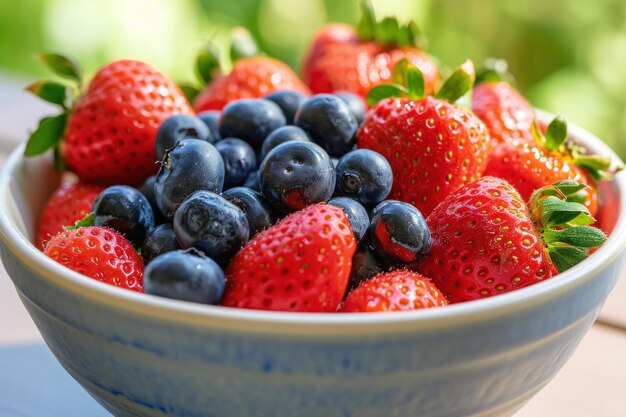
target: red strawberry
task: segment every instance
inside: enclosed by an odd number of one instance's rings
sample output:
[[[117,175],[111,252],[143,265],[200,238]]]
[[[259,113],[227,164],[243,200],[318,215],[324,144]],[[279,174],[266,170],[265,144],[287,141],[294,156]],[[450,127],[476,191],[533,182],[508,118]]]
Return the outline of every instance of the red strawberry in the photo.
[[[565,201],[585,186],[569,181],[545,188],[534,195],[531,203],[532,217],[524,201],[514,187],[504,180],[493,177],[483,177],[448,196],[426,219],[431,232],[432,244],[430,253],[416,269],[431,279],[451,303],[473,300],[507,292],[545,280],[583,260],[587,256],[588,248],[600,245],[605,239],[604,233],[587,225],[594,221],[582,204]]]
[[[430,280],[417,273],[404,270],[398,270],[393,272],[381,273],[366,281],[349,293],[340,310],[342,312],[374,312],[405,311],[446,306],[448,302],[443,295]]]
[[[143,293],[142,279],[143,275],[143,262],[131,244],[122,236],[113,230],[95,226],[89,226],[65,231],[52,238],[46,247],[44,253],[51,258],[68,268],[94,279],[116,286]]]
[[[493,142],[499,143],[517,138],[532,138],[531,128],[535,115],[532,105],[513,87],[505,81],[491,81],[478,84],[473,91],[472,98],[473,112],[486,124]]]
[[[374,150],[387,158],[394,174],[393,187],[389,197],[413,204],[426,216],[448,195],[460,187],[480,177],[485,168],[490,144],[487,130],[484,124],[470,111],[450,103],[462,95],[473,83],[473,67],[469,61],[458,70],[440,90],[438,97],[412,98],[389,98],[380,101],[369,114],[357,134],[357,147]],[[386,93],[388,88],[396,89],[405,97],[409,91],[398,86],[387,86],[383,85],[372,90],[367,99],[377,98],[379,92]],[[452,93],[452,86],[461,83],[465,87]],[[419,79],[419,74],[415,72],[411,79]],[[418,71],[410,67],[409,72]]]
[[[39,128],[33,135],[26,148],[26,155],[35,155],[56,146],[57,154],[62,153],[69,169],[77,174],[81,181],[102,184],[139,184],[157,171],[156,158],[154,148],[156,133],[161,123],[169,116],[181,113],[193,114],[191,107],[178,87],[164,75],[147,64],[138,61],[120,60],[106,65],[92,79],[87,89],[76,100],[71,109],[67,102],[71,100],[68,87],[62,86],[60,90],[54,90],[61,84],[48,82],[32,84],[29,89],[40,97],[63,106],[64,114],[42,120]],[[49,54],[42,56],[45,62],[60,74],[80,82],[80,73],[75,64],[63,57]],[[61,138],[65,139],[61,147]]]
[[[47,201],[39,220],[37,231],[36,246],[42,250],[47,242],[53,237],[64,230],[64,226],[72,226],[92,211],[92,205],[95,199],[105,187],[77,182],[62,184],[50,197]]]
[[[226,271],[227,282],[222,306],[266,310],[322,312],[332,312],[336,311],[346,290],[351,268],[351,260],[356,248],[355,240],[348,221],[342,209],[324,204],[316,204],[308,207],[287,217],[269,229],[258,235],[234,257]]]
[[[386,18],[381,22],[376,22],[372,9],[365,5],[363,18],[357,28],[351,28],[345,25],[331,24],[321,29],[314,38],[304,60],[302,71],[303,79],[314,93],[331,93],[339,90],[352,92],[365,98],[368,91],[374,86],[391,81],[392,70],[398,62],[404,59],[421,70],[424,75],[426,94],[434,92],[439,81],[437,67],[434,61],[424,52],[417,47],[418,30],[413,22],[401,26],[395,19]],[[395,30],[383,30],[391,26]]]
[[[194,108],[199,112],[210,110],[220,110],[231,101],[239,99],[258,98],[279,90],[291,90],[310,96],[310,91],[290,68],[285,64],[273,58],[260,56],[256,57],[243,58],[235,62],[232,71],[227,75],[221,75],[210,82],[206,88],[194,99]]]

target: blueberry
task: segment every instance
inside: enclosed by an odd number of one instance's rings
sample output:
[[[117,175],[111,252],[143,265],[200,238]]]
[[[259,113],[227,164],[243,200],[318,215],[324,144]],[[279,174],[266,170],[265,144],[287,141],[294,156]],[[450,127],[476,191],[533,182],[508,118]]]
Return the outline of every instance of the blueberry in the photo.
[[[174,217],[174,228],[177,239],[183,248],[196,247],[221,265],[226,265],[235,253],[244,246],[249,237],[249,226],[245,214],[237,207],[219,195],[206,191],[198,191],[191,195],[181,204]]]
[[[243,187],[235,187],[223,192],[222,197],[234,204],[243,211],[247,218],[250,230],[250,237],[251,237],[273,225],[276,217],[273,209],[264,198],[262,194],[256,191]]]
[[[309,98],[301,93],[288,90],[281,90],[268,95],[264,98],[273,102],[279,106],[285,116],[287,124],[293,124],[295,115],[301,104]]]
[[[391,266],[414,265],[429,253],[431,246],[431,235],[425,220],[420,211],[410,204],[402,202],[389,202],[378,209],[371,222],[370,231],[371,242],[378,255]]]
[[[311,204],[328,201],[332,195],[334,187],[334,170],[329,156],[323,149],[314,143],[293,141],[281,144],[268,153],[262,164],[260,170],[260,181],[262,193],[269,202],[283,212],[290,212],[300,210]]]
[[[214,140],[209,129],[201,119],[190,115],[182,114],[178,114],[169,117],[162,123],[157,132],[155,142],[155,149],[157,160],[161,161],[165,154],[166,150],[171,148],[180,140],[188,138],[194,138],[213,143]]]
[[[350,152],[341,157],[336,167],[336,183],[335,194],[339,196],[345,196],[353,198],[365,205],[376,204],[385,199],[391,191],[393,180],[393,175],[391,167],[385,157],[376,152],[366,149],[359,149]]]
[[[219,128],[218,123],[221,116],[221,112],[214,110],[210,110],[198,114],[197,117],[199,118],[206,124],[210,131],[213,142],[211,143],[216,143],[221,140],[221,136],[219,133]]]
[[[218,305],[223,295],[225,284],[225,276],[223,270],[213,260],[193,249],[185,251],[181,250],[166,253],[157,257],[145,268],[143,280],[144,288],[146,293],[163,297],[199,303]]]
[[[328,94],[320,94],[314,96],[302,104],[295,117],[295,124],[308,133],[312,140],[326,150],[330,156],[339,157],[351,150],[355,143],[358,125],[348,106],[338,97]]]
[[[296,126],[289,125],[278,128],[268,135],[263,144],[261,150],[261,155],[260,160],[262,161],[271,150],[280,144],[291,141],[296,141],[311,142],[311,140],[307,134],[303,130]]]
[[[389,199],[382,201],[369,210],[368,212],[370,219],[371,220],[378,211],[383,207],[388,204],[392,202],[400,202],[399,200]]]
[[[144,182],[138,189],[149,201],[154,215],[155,225],[159,225],[169,221],[165,218],[157,205],[154,188],[155,190],[156,174],[147,178]]]
[[[339,160],[340,159],[332,157],[334,158],[331,158],[331,162],[332,162],[334,168],[336,169],[336,168],[338,164]]]
[[[225,169],[225,173],[224,188],[226,189],[242,185],[245,181],[251,172],[255,171],[257,163],[255,153],[251,146],[243,140],[232,138],[228,138],[220,141],[215,146],[223,158]]]
[[[256,171],[251,172],[244,183],[243,186],[258,192],[261,192],[260,181],[260,171],[258,170],[254,170]]]
[[[176,147],[166,152],[166,156],[158,173],[155,185],[155,196],[160,210],[169,219],[173,218],[175,212],[184,199],[192,193],[198,190],[203,190],[220,193],[223,188],[225,173],[224,163],[220,154],[214,146],[207,142],[189,139],[178,142]]]
[[[365,117],[366,108],[363,100],[360,96],[355,94],[348,91],[337,91],[332,94],[338,97],[345,102],[356,120],[358,125],[361,125]]]
[[[173,225],[170,223],[164,223],[151,230],[147,235],[141,247],[141,255],[146,265],[158,256],[164,253],[180,249],[180,245],[179,245],[174,232]]]
[[[128,240],[138,247],[143,241],[147,232],[154,227],[154,215],[148,199],[137,189],[127,186],[118,185],[109,187],[102,191],[95,200],[92,207],[95,216],[94,223],[97,226],[103,226],[112,228],[121,233]]]
[[[337,197],[329,200],[328,204],[342,208],[348,219],[354,234],[357,242],[361,242],[370,224],[369,216],[365,208],[358,202],[350,198],[344,197]]]
[[[365,281],[388,269],[383,261],[376,253],[370,245],[360,245],[357,249],[353,257],[351,271],[348,286],[348,292],[359,286],[361,282]]]
[[[269,100],[261,99],[245,99],[231,102],[224,108],[219,123],[219,131],[222,138],[231,137],[239,138],[247,142],[255,149],[259,149],[267,136],[276,129],[286,124],[286,119],[279,106]]]

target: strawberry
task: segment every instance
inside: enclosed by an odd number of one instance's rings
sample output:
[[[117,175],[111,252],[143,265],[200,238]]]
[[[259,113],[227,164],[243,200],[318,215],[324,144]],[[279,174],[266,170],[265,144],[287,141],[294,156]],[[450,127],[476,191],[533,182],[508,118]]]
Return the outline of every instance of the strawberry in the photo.
[[[226,271],[226,286],[222,306],[266,310],[313,312],[332,312],[336,311],[346,290],[351,268],[351,260],[356,248],[355,239],[348,220],[341,208],[324,204],[316,204],[290,215],[249,242],[232,260]]]
[[[602,179],[610,177],[614,172],[607,171],[611,163],[607,158],[585,155],[583,150],[567,142],[567,126],[564,119],[557,117],[549,125],[544,136],[534,124],[531,135],[529,131],[530,139],[516,139],[503,142],[495,147],[490,157],[484,174],[504,178],[516,188],[524,200],[528,200],[533,192],[542,187],[559,181],[568,179],[583,183],[590,186],[581,192],[581,198],[591,215],[595,216],[597,209],[597,189],[593,179]]]
[[[429,255],[417,266],[417,270],[429,278],[443,292],[450,303],[455,303],[488,297],[531,285],[544,280],[567,269],[586,258],[589,249],[602,244],[607,237],[601,231],[587,225],[594,221],[584,206],[569,199],[586,186],[572,181],[564,181],[537,191],[533,196],[529,209],[520,195],[511,184],[501,179],[487,176],[467,185],[448,196],[426,219],[432,235],[432,246]]]
[[[445,306],[448,304],[447,300],[431,281],[417,273],[404,270],[398,270],[386,273],[381,273],[362,283],[347,296],[339,312],[375,312],[406,311]]]
[[[136,291],[143,292],[142,278],[143,274],[143,262],[131,244],[122,236],[111,229],[94,226],[88,226],[65,231],[58,234],[50,240],[44,251],[46,255],[64,266],[89,277],[111,285]]]
[[[399,98],[383,98],[370,112],[357,134],[357,147],[374,150],[387,158],[394,174],[393,185],[389,198],[407,202],[415,206],[426,216],[450,193],[480,177],[486,165],[490,142],[486,127],[473,113],[452,103],[472,87],[474,71],[471,61],[465,62],[446,82],[436,96],[421,98],[424,91],[421,72],[402,60],[394,70],[394,78],[408,83],[407,87],[399,85],[381,85],[372,89],[368,95],[368,101],[372,105],[381,98],[396,94]]]
[[[179,88],[163,74],[145,63],[129,60],[119,60],[105,66],[95,75],[84,92],[80,92],[81,72],[73,62],[59,55],[41,54],[41,59],[58,74],[73,80],[79,86],[50,82],[38,82],[28,87],[31,92],[46,100],[61,105],[63,113],[55,117],[43,119],[39,127],[32,135],[26,147],[25,154],[30,157],[55,147],[56,157],[63,156],[68,167],[84,182],[103,184],[139,184],[157,171],[154,143],[159,126],[169,116],[182,113],[192,114],[192,109]]]
[[[395,18],[385,18],[377,23],[371,6],[365,1],[362,20],[357,27],[353,28],[346,25],[332,24],[322,28],[314,38],[303,62],[302,71],[303,79],[314,93],[331,93],[335,91],[350,91],[365,98],[371,87],[391,81],[392,70],[398,62],[404,59],[421,70],[424,76],[426,93],[434,92],[439,80],[437,67],[432,58],[418,47],[420,39],[417,27],[413,22],[401,26]]]
[[[92,205],[95,199],[105,187],[78,182],[76,183],[66,183],[57,188],[47,201],[40,217],[37,229],[36,246],[42,250],[49,240],[60,232],[64,230],[64,226],[71,226],[83,218],[92,211]]]

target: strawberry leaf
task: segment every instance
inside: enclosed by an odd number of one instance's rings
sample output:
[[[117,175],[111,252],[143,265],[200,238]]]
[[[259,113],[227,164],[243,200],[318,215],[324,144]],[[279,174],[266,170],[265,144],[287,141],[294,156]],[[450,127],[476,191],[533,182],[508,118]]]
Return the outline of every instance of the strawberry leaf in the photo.
[[[361,17],[356,27],[357,34],[360,39],[364,41],[375,41],[383,45],[412,46],[419,48],[423,48],[426,42],[425,39],[416,23],[412,21],[402,24],[394,17],[385,17],[379,21],[376,18],[371,2],[367,0],[362,2],[362,12]]]
[[[588,251],[582,248],[567,246],[550,245],[547,249],[551,259],[558,271],[562,272],[576,265],[586,259],[588,255]]]
[[[407,86],[407,70],[409,66],[409,61],[405,58],[397,62],[393,69],[392,76],[392,83],[402,86]]]
[[[477,71],[475,85],[485,82],[497,82],[504,81],[510,84],[514,84],[513,76],[509,73],[507,60],[495,58],[487,58],[480,69]]]
[[[252,34],[246,29],[242,27],[237,27],[232,30],[231,38],[232,38],[230,49],[230,57],[232,62],[234,62],[241,58],[258,56],[259,52],[259,48]]]
[[[411,65],[406,68],[406,83],[408,91],[410,97],[419,99],[424,97],[425,84],[423,74],[419,69]]]
[[[606,235],[597,228],[589,226],[579,226],[560,230],[554,229],[546,229],[543,234],[545,241],[549,243],[558,242],[568,245],[585,248],[592,248],[603,244],[606,240]]]
[[[360,39],[365,40],[373,40],[376,26],[376,22],[375,13],[372,5],[370,1],[364,0],[361,5],[362,11],[361,17],[356,27],[357,34]]]
[[[407,89],[401,86],[393,84],[381,84],[370,89],[366,97],[366,101],[369,106],[374,106],[380,101],[386,98],[393,97],[398,97],[407,96],[409,93]]]
[[[471,60],[467,60],[458,68],[454,72],[447,80],[436,95],[436,98],[453,103],[463,96],[472,89],[475,79],[475,72],[473,63]]]
[[[190,103],[192,103],[200,92],[200,89],[195,86],[188,84],[179,84],[179,87],[189,102]]]
[[[196,72],[201,82],[205,85],[211,82],[214,77],[215,72],[221,71],[219,49],[211,42],[207,42],[200,50],[196,58]]]
[[[87,214],[84,218],[78,221],[73,225],[64,226],[65,231],[66,230],[74,230],[83,227],[89,227],[94,225],[95,223],[95,214],[92,212]]]
[[[53,164],[56,171],[60,173],[65,172],[66,170],[66,164],[60,149],[60,144],[57,144],[54,148],[53,160]]]
[[[27,86],[26,90],[40,98],[50,103],[59,105],[67,109],[66,102],[69,100],[70,96],[67,85],[51,81],[37,81]]]
[[[545,143],[547,148],[551,151],[559,149],[564,144],[567,137],[567,123],[565,119],[561,116],[556,116],[550,123],[547,128],[545,139]]]
[[[82,77],[82,70],[74,61],[62,55],[53,53],[40,53],[35,56],[39,60],[49,69],[57,75],[76,81],[80,84]]]
[[[68,113],[62,113],[62,114],[52,117],[43,118],[40,122],[38,127],[29,139],[24,152],[25,156],[33,156],[41,154],[56,146],[62,139],[66,124]]]

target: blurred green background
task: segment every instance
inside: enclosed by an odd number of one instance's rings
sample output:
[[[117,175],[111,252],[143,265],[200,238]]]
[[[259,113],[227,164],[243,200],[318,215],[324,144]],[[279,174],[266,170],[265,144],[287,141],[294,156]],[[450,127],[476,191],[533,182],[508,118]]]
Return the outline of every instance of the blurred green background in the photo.
[[[536,106],[560,114],[596,133],[626,158],[626,85],[626,0],[472,0],[372,0],[378,16],[392,14],[404,19],[415,18],[429,39],[429,51],[448,66],[456,66],[468,57],[478,63],[490,56],[505,58],[517,80],[518,86]],[[47,74],[32,58],[34,52],[44,50],[60,51],[76,58],[91,72],[114,58],[129,57],[148,61],[180,81],[194,80],[192,62],[198,46],[209,37],[224,45],[233,26],[245,26],[253,32],[264,51],[285,61],[297,69],[303,53],[314,31],[327,21],[357,22],[360,0],[5,0],[0,0],[0,72],[26,79]]]

